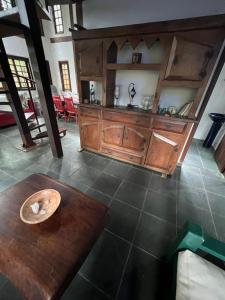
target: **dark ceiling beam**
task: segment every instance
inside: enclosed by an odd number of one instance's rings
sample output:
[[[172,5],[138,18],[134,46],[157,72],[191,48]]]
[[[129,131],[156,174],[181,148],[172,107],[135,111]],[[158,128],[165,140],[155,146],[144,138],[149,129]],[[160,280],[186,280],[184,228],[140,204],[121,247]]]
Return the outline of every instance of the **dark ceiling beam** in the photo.
[[[73,3],[69,3],[69,7],[70,21],[71,28],[73,28],[74,23],[73,8]]]
[[[42,108],[48,135],[51,148],[53,156],[58,158],[63,156],[62,146],[59,134],[58,126],[51,92],[49,75],[48,74],[42,41],[39,20],[35,7],[36,7],[36,0],[17,0],[17,4],[19,9],[20,19],[22,24],[28,27],[28,29],[24,31],[24,34],[28,49],[30,59],[35,79],[37,90],[39,95],[40,103]]]
[[[192,30],[223,27],[225,28],[225,14],[220,15],[216,15],[210,16],[189,18],[185,19],[181,19],[170,21],[165,21],[146,23],[122,26],[85,30],[75,31],[77,30],[69,30],[73,32],[72,33],[73,39],[78,40],[87,39],[108,38],[124,36],[130,35],[153,34],[165,33],[169,32],[190,31]]]
[[[78,1],[76,4],[76,13],[77,21],[77,25],[83,27],[83,3],[82,1]]]
[[[7,18],[9,20],[13,19],[12,20],[14,21],[16,15],[18,22],[19,20],[18,9],[17,7],[13,7],[7,10],[1,10],[0,13],[0,19]]]
[[[41,20],[42,19],[50,21],[52,20],[51,16],[47,9],[41,5],[41,4],[38,0],[36,3],[36,7],[38,18]]]
[[[10,94],[7,93],[7,99],[10,103],[20,134],[22,139],[23,145],[24,148],[28,148],[34,146],[35,144],[32,140],[32,139],[28,125],[25,117],[20,99],[14,80],[8,61],[8,59],[2,39],[0,39],[0,63],[3,74],[4,72],[4,77],[6,81]]]
[[[24,31],[25,27],[19,23],[12,21],[4,19],[0,19],[0,38],[4,38],[4,37],[22,35]]]
[[[77,3],[85,0],[46,0],[46,4],[49,6],[56,5],[62,4],[61,5],[73,3]]]

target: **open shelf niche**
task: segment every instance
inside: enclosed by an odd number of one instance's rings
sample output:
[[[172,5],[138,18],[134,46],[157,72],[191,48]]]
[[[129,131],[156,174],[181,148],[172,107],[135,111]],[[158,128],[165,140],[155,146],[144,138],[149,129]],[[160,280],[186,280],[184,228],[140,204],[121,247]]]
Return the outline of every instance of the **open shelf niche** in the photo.
[[[129,103],[128,88],[129,85],[132,81],[135,85],[136,94],[134,98],[134,105],[140,106],[143,100],[144,96],[150,96],[154,97],[155,92],[159,76],[159,73],[164,55],[164,49],[161,44],[160,40],[155,38],[155,40],[140,40],[136,42],[124,39],[118,39],[112,42],[107,52],[106,65],[106,95],[107,103],[110,103],[112,107],[114,103],[114,93],[115,85],[118,85],[120,90],[119,105],[125,106]],[[132,63],[132,57],[133,53],[142,53],[141,63]]]
[[[99,77],[98,80],[81,80],[82,98],[82,103],[86,104],[101,105],[102,105],[103,93],[103,86],[102,81]],[[91,101],[91,97],[90,93],[92,85],[95,93],[95,102]]]

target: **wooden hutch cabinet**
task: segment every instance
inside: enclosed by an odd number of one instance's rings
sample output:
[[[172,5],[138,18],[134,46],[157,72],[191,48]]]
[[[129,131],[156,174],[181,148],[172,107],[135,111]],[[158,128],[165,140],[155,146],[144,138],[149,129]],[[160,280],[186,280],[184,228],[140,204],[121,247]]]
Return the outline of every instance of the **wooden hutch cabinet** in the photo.
[[[80,101],[79,110],[79,116],[81,147],[117,159],[139,165],[167,174],[172,174],[176,167],[177,163],[181,162],[184,158],[205,106],[207,99],[203,99],[209,80],[218,57],[225,37],[225,15],[214,16],[172,21],[142,24],[98,29],[77,31],[71,30],[74,42],[78,89]],[[117,72],[123,70],[140,70],[158,73],[152,109],[148,111],[137,108],[129,109],[125,106],[121,107],[114,107],[114,94]],[[189,89],[193,95],[188,114],[184,116],[177,114],[169,116],[162,114],[160,110],[162,99],[168,88],[172,89],[181,88]],[[154,55],[150,54],[150,60],[142,63],[133,63],[121,62],[119,56],[120,51],[128,43],[134,51],[142,42],[149,52],[157,44],[160,48],[161,57],[153,59]],[[90,97],[90,84],[95,80],[102,85],[101,105],[88,104],[86,103]],[[170,97],[172,102],[174,97]]]
[[[81,77],[82,76],[102,76],[103,72],[103,52],[103,44],[102,40],[84,40],[86,41],[81,41],[77,46],[78,55],[77,56],[78,60],[78,64],[77,69]]]

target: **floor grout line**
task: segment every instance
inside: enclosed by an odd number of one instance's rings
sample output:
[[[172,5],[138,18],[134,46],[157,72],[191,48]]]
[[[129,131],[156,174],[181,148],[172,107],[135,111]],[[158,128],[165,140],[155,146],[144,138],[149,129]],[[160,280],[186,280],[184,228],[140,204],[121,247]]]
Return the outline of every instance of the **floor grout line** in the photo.
[[[144,206],[147,199],[147,189],[145,193],[145,198],[142,204],[142,206],[139,217],[138,218],[136,226],[134,232],[132,240],[130,244],[130,245],[126,261],[125,262],[123,270],[121,276],[117,291],[115,299],[118,299],[120,291],[125,274],[126,270],[130,257],[132,249],[133,248],[135,239],[139,224],[140,224],[141,219],[143,211]]]
[[[107,297],[109,299],[113,299],[113,297],[112,297],[106,293],[105,292],[105,291],[100,288],[86,277],[83,273],[79,272],[78,271],[78,275],[86,281],[97,290]]]
[[[207,201],[209,207],[209,211],[211,215],[212,220],[214,229],[216,234],[216,238],[218,239],[219,238],[216,227],[212,211],[211,206],[209,200],[209,199],[206,188],[204,180],[202,175],[201,174],[201,178],[203,186]],[[202,159],[200,155],[200,159],[202,162]]]

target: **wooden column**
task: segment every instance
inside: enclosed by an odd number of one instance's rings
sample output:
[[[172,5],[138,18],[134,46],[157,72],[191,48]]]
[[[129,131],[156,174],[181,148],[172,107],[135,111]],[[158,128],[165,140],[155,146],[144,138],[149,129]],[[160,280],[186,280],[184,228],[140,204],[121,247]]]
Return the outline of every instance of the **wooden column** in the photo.
[[[11,94],[7,94],[7,98],[10,103],[19,131],[22,139],[23,145],[24,148],[28,148],[35,145],[35,144],[32,140],[32,139],[28,125],[25,117],[20,99],[15,83],[13,77],[8,61],[8,59],[2,39],[0,39],[0,62],[1,68],[9,90]]]
[[[40,100],[47,129],[50,144],[52,152],[54,157],[62,157],[63,155],[62,147],[60,138],[58,128],[51,91],[49,78],[45,60],[45,56],[43,47],[42,43],[40,27],[39,20],[36,11],[36,0],[17,0],[17,4],[19,11],[20,19],[22,24],[28,27],[24,32],[33,71]]]
[[[78,0],[76,3],[76,9],[77,25],[84,27],[83,26],[83,2],[82,0]]]
[[[207,89],[197,117],[197,119],[200,123],[200,121],[211,96],[216,84],[219,77],[222,69],[225,63],[225,45],[222,51],[218,62]],[[180,162],[183,162],[185,158],[193,138],[196,131],[198,127],[199,123],[197,124],[195,123],[190,134],[185,148],[180,159]]]
[[[74,24],[73,9],[73,4],[71,3],[69,3],[69,8],[70,20],[71,28],[74,28]]]

